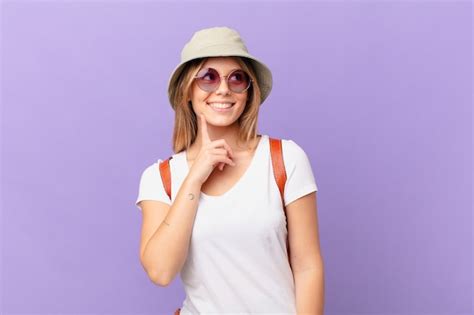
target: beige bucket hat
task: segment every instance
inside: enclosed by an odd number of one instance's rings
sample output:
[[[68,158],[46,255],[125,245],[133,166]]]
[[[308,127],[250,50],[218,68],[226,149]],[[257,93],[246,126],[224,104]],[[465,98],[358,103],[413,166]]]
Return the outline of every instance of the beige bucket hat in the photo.
[[[176,82],[186,63],[194,59],[205,57],[230,56],[238,56],[248,58],[256,70],[257,82],[261,91],[261,105],[269,94],[272,88],[272,74],[269,68],[261,61],[250,54],[244,42],[237,31],[228,27],[222,26],[202,29],[194,33],[189,42],[187,42],[181,52],[181,62],[175,67],[168,81],[168,95],[171,106],[175,111],[175,104],[172,103],[171,96],[173,91],[176,87]]]

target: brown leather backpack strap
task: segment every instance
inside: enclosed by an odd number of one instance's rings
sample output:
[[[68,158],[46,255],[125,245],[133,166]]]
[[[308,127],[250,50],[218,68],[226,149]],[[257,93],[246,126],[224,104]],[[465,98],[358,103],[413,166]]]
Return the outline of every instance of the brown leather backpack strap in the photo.
[[[285,169],[282,148],[282,143],[281,139],[269,138],[270,144],[271,157],[274,173],[274,177],[278,186],[280,192],[282,204],[284,210],[285,218],[287,217],[286,209],[284,199],[284,189],[287,178]],[[291,267],[290,252],[289,239],[287,233],[286,243],[288,258],[289,263]],[[286,227],[288,232],[288,222],[286,219]]]
[[[284,164],[282,149],[282,143],[281,139],[269,138],[270,142],[270,147],[272,164],[273,166],[274,176],[279,189],[283,206],[284,208],[284,189],[287,178],[285,169]]]
[[[159,164],[159,168],[160,174],[163,184],[165,190],[171,201],[171,180],[170,163],[169,163],[172,158],[172,156],[169,157],[169,158],[163,161]]]

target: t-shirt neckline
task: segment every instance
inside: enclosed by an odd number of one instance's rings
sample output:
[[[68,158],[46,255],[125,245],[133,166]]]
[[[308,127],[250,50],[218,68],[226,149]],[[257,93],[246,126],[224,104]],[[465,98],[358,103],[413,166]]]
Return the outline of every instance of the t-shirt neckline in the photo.
[[[233,186],[224,193],[216,196],[212,195],[208,195],[200,190],[201,198],[208,200],[213,200],[222,199],[227,197],[235,191],[246,179],[256,166],[255,165],[260,157],[259,157],[263,146],[263,142],[267,140],[267,135],[261,133],[261,137],[258,143],[254,153],[251,159],[250,163],[244,173]],[[181,161],[185,170],[186,177],[190,169],[186,158],[186,150],[181,151]]]

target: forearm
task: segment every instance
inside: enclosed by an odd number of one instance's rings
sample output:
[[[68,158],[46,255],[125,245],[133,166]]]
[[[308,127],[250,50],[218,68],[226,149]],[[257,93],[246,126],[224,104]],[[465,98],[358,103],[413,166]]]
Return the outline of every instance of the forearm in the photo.
[[[154,282],[165,285],[169,283],[181,269],[186,259],[189,247],[190,239],[200,196],[201,185],[187,178],[183,182],[166,217],[146,245],[143,256],[143,264],[148,273],[152,275]]]
[[[296,297],[297,311],[297,315],[323,315],[324,309],[324,266],[322,262],[313,268],[312,268],[294,273]]]

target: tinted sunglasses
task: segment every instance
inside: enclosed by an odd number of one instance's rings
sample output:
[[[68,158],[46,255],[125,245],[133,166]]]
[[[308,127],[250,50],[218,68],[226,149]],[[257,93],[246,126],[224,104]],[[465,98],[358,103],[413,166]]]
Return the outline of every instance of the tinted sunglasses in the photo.
[[[220,85],[221,81],[221,77],[216,69],[208,67],[210,68],[202,68],[194,78],[200,88],[204,91],[209,92],[213,92],[217,90]],[[239,69],[236,69],[230,72],[227,76],[221,76],[226,78],[227,84],[229,88],[232,92],[238,93],[242,93],[248,89],[253,81],[247,73],[243,70]]]

